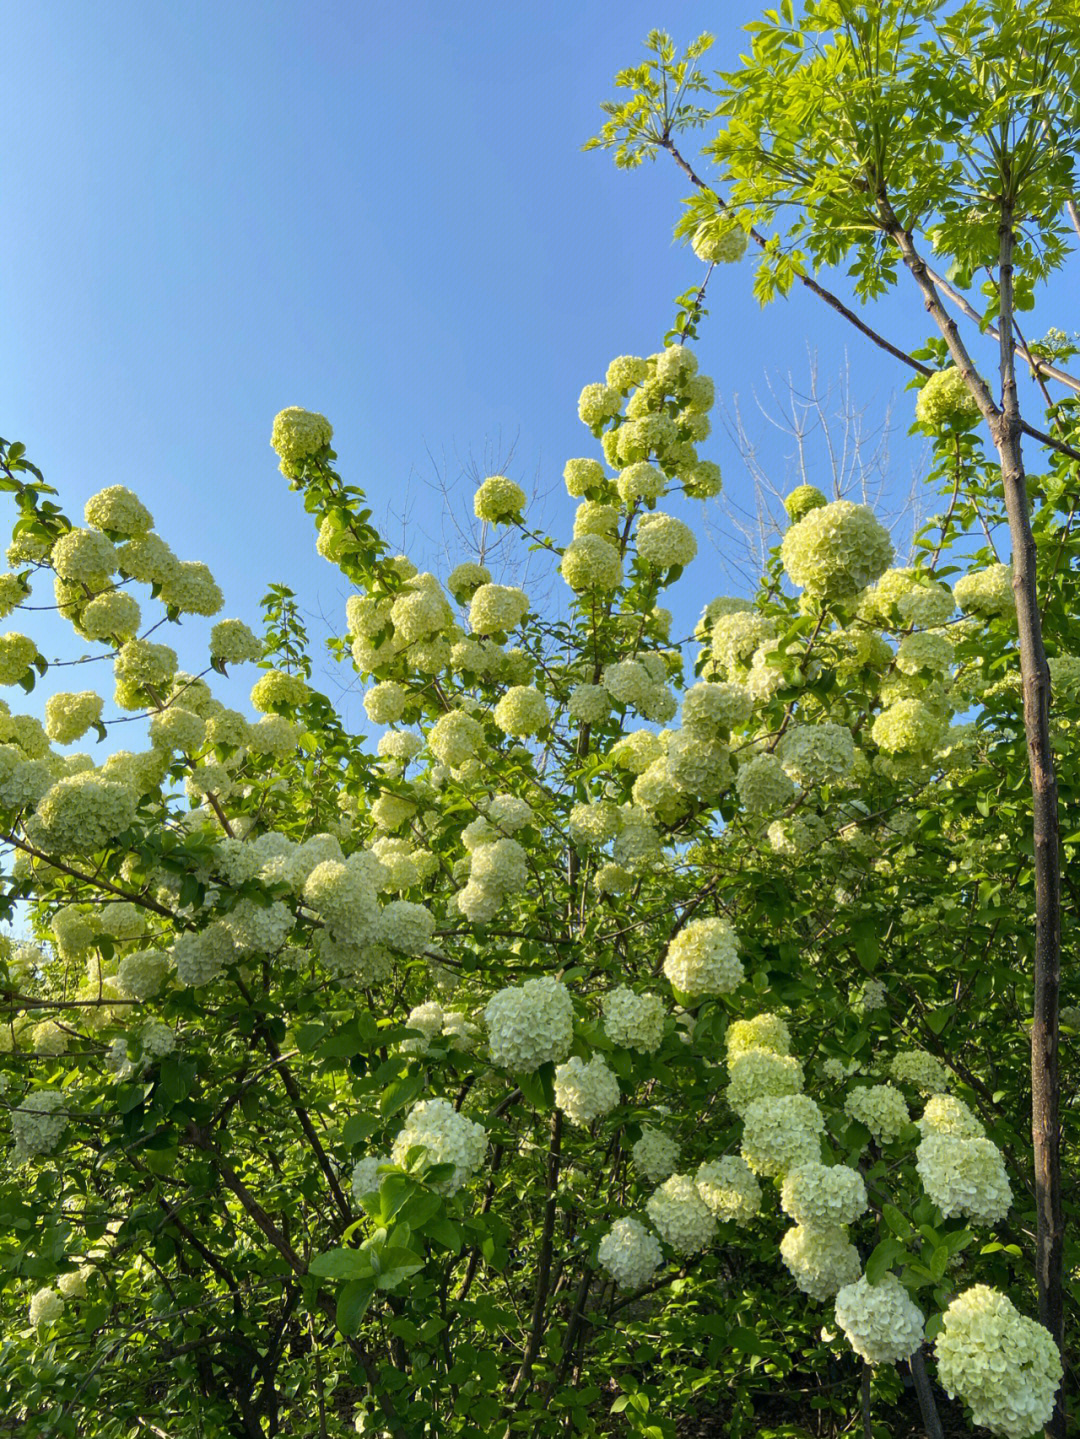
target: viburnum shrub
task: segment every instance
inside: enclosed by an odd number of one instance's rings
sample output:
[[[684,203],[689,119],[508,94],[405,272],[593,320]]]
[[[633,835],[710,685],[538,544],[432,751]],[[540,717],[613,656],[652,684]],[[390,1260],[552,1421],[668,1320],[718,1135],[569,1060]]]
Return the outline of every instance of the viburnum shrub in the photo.
[[[1061,1375],[1054,1344],[1002,1296],[1029,1214],[1019,1095],[1027,977],[1012,964],[1030,921],[1030,892],[1005,889],[1014,849],[985,793],[1015,762],[1018,685],[1014,617],[1007,605],[972,604],[952,618],[953,514],[908,568],[896,568],[889,534],[866,506],[804,499],[754,599],[709,598],[692,639],[671,641],[658,601],[694,559],[685,523],[652,508],[683,505],[701,465],[692,424],[712,395],[689,348],[674,344],[649,357],[620,357],[579,406],[600,453],[567,463],[568,490],[602,497],[615,516],[605,534],[543,539],[566,582],[561,613],[546,614],[466,556],[448,585],[388,550],[337,470],[328,420],[293,408],[273,423],[280,462],[352,593],[335,651],[358,675],[378,741],[350,732],[313,681],[306,637],[288,590],[270,590],[262,642],[240,619],[216,621],[202,671],[187,674],[156,628],[160,615],[217,614],[221,596],[204,566],[176,561],[139,500],[114,486],[87,502],[85,530],[72,526],[19,445],[2,444],[3,485],[19,506],[7,582],[19,611],[54,588],[77,635],[100,597],[137,598],[142,627],[102,637],[90,652],[113,665],[116,690],[51,696],[44,726],[14,702],[51,668],[30,637],[7,635],[9,701],[0,710],[0,803],[9,914],[28,915],[33,939],[4,941],[3,1111],[11,1139],[0,1191],[4,1321],[0,1392],[27,1435],[182,1433],[596,1434],[616,1421],[667,1436],[703,1407],[721,1413],[729,1434],[766,1432],[755,1415],[764,1384],[834,1373],[851,1401],[865,1359],[880,1393],[899,1394],[894,1367],[936,1334],[943,1382],[1001,1435],[1046,1417]],[[480,487],[476,514],[533,538],[520,487],[498,475]],[[249,716],[213,696],[218,676],[257,662]],[[132,746],[102,760],[67,749],[89,729]],[[1029,1368],[991,1384],[1013,1334],[1022,1334]],[[927,626],[904,598],[932,594]],[[954,455],[953,427],[940,431],[942,465]],[[1057,723],[1075,725],[1075,686]]]

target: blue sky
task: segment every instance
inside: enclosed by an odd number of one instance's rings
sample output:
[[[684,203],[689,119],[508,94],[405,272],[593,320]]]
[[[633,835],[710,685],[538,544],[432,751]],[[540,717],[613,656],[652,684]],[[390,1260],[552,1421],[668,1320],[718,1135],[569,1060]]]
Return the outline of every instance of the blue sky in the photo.
[[[555,494],[566,457],[599,452],[575,413],[578,392],[618,354],[658,350],[674,315],[672,299],[702,276],[702,265],[670,236],[687,183],[665,157],[632,173],[616,172],[609,155],[579,148],[598,129],[616,70],[639,61],[648,29],[666,27],[681,46],[705,28],[718,36],[707,67],[734,65],[741,25],[761,12],[747,0],[676,4],[522,3],[474,8],[407,0],[395,7],[294,0],[256,3],[24,0],[5,13],[4,146],[6,217],[0,232],[0,433],[23,441],[76,520],[86,497],[107,484],[129,484],[154,511],[159,529],[182,557],[207,562],[227,595],[224,613],[255,621],[267,582],[291,584],[309,613],[339,616],[345,583],[315,552],[307,516],[278,473],[268,442],[273,414],[294,403],[330,416],[344,478],[367,489],[377,518],[410,502],[407,547],[420,560],[440,533],[442,497],[429,484],[515,444],[514,478],[553,491],[547,517],[565,526],[570,502]],[[698,353],[726,403],[738,395],[778,479],[783,468],[778,441],[752,411],[768,373],[786,372],[805,384],[811,349],[826,382],[850,359],[871,426],[909,377],[805,292],[759,311],[748,264],[718,271]],[[676,608],[695,615],[705,600],[732,587],[709,545],[678,588]],[[732,497],[747,493],[736,449],[719,424],[701,453],[720,462]],[[900,396],[893,472],[904,481],[920,447],[904,438],[911,398]],[[888,305],[892,333],[911,346],[927,332],[921,310]]]

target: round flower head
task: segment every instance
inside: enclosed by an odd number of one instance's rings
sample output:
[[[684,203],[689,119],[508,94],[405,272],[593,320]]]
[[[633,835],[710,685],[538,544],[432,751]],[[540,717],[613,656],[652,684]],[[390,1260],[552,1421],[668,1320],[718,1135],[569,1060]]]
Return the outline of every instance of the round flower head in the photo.
[[[781,558],[787,573],[794,583],[825,599],[838,600],[852,597],[873,581],[887,568],[893,557],[893,547],[888,534],[878,522],[869,506],[839,500],[814,509],[787,530],[781,545]]]
[[[962,1101],[943,1093],[935,1093],[927,1100],[922,1117],[917,1122],[924,1137],[935,1134],[963,1139],[982,1138],[985,1132],[982,1124]]]
[[[711,657],[719,668],[721,676],[730,680],[737,680],[756,652],[765,642],[776,638],[774,625],[768,617],[751,612],[744,608],[717,614],[712,620],[709,633]]]
[[[628,988],[620,986],[601,995],[604,1031],[615,1045],[645,1053],[654,1053],[659,1047],[663,1037],[666,1012],[663,1002],[659,997],[651,994],[638,994]]]
[[[199,562],[180,562],[175,574],[162,584],[159,594],[162,603],[183,613],[212,616],[220,610],[224,602],[224,597],[207,566]]]
[[[791,1168],[784,1177],[781,1195],[781,1208],[798,1224],[811,1227],[844,1226],[854,1222],[867,1210],[867,1196],[865,1184],[860,1172],[841,1164],[828,1166],[816,1160]]]
[[[499,990],[489,1001],[484,1012],[493,1063],[503,1068],[529,1073],[547,1062],[561,1063],[568,1057],[573,1039],[573,1009],[569,993],[565,986],[549,975]]]
[[[42,1327],[58,1322],[64,1310],[64,1298],[55,1288],[44,1287],[37,1290],[32,1297],[29,1306],[29,1323],[35,1327]]]
[[[454,1170],[451,1176],[434,1184],[433,1188],[448,1196],[455,1194],[482,1165],[488,1142],[487,1133],[483,1126],[461,1115],[447,1099],[438,1098],[417,1103],[410,1112],[405,1125],[395,1139],[392,1148],[392,1159],[395,1164],[404,1165],[410,1149],[420,1146],[427,1151],[427,1160],[431,1165],[454,1164]]]
[[[91,690],[78,693],[65,693],[51,696],[46,703],[45,729],[49,737],[54,743],[67,745],[82,737],[92,724],[100,720],[103,702],[101,697]]]
[[[721,215],[698,226],[691,240],[691,246],[697,257],[708,264],[738,262],[745,253],[748,241],[747,233],[739,223],[728,215]]]
[[[944,1065],[933,1056],[923,1051],[912,1051],[895,1054],[890,1064],[890,1076],[900,1083],[910,1083],[928,1095],[942,1094],[948,1088],[948,1078]]]
[[[823,507],[828,503],[826,496],[813,485],[803,484],[791,491],[784,499],[784,507],[791,522],[797,523],[813,510]]]
[[[796,787],[779,758],[775,754],[764,753],[753,757],[739,767],[736,775],[735,786],[736,792],[748,814],[761,815],[772,813],[791,802],[796,793]]]
[[[526,494],[516,483],[504,476],[496,475],[485,479],[474,495],[474,512],[477,518],[490,523],[503,523],[519,518],[526,504]]]
[[[50,558],[54,571],[61,579],[75,583],[88,583],[113,574],[119,565],[117,551],[109,538],[98,530],[75,528],[60,536],[51,547]]]
[[[121,573],[147,584],[163,583],[178,573],[180,562],[167,544],[157,534],[150,533],[128,540],[116,550],[117,562]]]
[[[400,719],[404,713],[408,693],[403,686],[393,681],[387,681],[376,684],[364,695],[363,703],[368,719],[375,724],[384,725],[394,723]]]
[[[41,828],[41,838],[45,846],[61,854],[77,853],[92,854],[128,829],[135,817],[136,796],[127,785],[105,777],[101,772],[90,770],[65,777],[50,788],[39,805],[35,817]]]
[[[735,989],[743,978],[743,967],[737,956],[737,936],[724,919],[716,917],[690,921],[671,941],[663,966],[664,974],[679,993],[695,998],[729,993]]]
[[[706,500],[720,494],[722,487],[722,478],[719,466],[712,461],[699,461],[689,465],[680,472],[684,493],[692,499]]]
[[[90,640],[130,641],[137,633],[141,624],[141,612],[138,603],[131,595],[118,591],[108,591],[90,600],[82,610],[76,623],[77,629]]]
[[[451,595],[461,603],[468,602],[479,587],[491,582],[491,573],[486,566],[472,562],[463,562],[453,569],[447,579],[446,586]]]
[[[21,634],[11,633],[0,636],[0,684],[6,685],[18,683],[28,672],[38,652],[35,641]]]
[[[847,1230],[838,1226],[813,1228],[798,1224],[784,1234],[780,1247],[781,1257],[800,1290],[822,1303],[860,1277],[861,1266],[857,1250],[848,1238]]]
[[[637,551],[639,560],[650,568],[663,570],[687,565],[697,554],[697,543],[692,531],[685,523],[670,515],[653,510],[642,515],[637,528]]]
[[[131,490],[123,486],[116,485],[105,488],[94,495],[85,503],[84,514],[87,526],[125,538],[141,537],[153,528],[153,517]]]
[[[916,1152],[918,1173],[925,1192],[946,1218],[961,1215],[979,1223],[994,1224],[1005,1216],[1011,1204],[1012,1192],[1000,1150],[987,1138],[960,1138],[953,1134],[928,1133],[919,1144]]]
[[[978,404],[968,387],[960,370],[955,365],[931,374],[919,392],[916,402],[916,419],[934,433],[969,430],[977,424],[981,416]]]
[[[423,905],[400,899],[392,901],[383,908],[379,916],[378,939],[387,949],[407,955],[422,955],[431,944],[435,929],[435,916]]]
[[[555,1069],[555,1105],[564,1111],[571,1122],[586,1127],[596,1119],[609,1112],[619,1104],[621,1096],[617,1079],[600,1055],[596,1054],[586,1063],[575,1055]]]
[[[126,956],[121,960],[117,974],[117,983],[125,994],[144,1002],[159,993],[168,975],[168,961],[165,954],[156,950],[140,950]]]
[[[729,1082],[726,1092],[727,1102],[735,1113],[742,1115],[750,1104],[757,1100],[801,1093],[803,1086],[802,1066],[796,1058],[777,1054],[767,1049],[750,1048],[739,1051],[730,1057],[728,1063]]]
[[[281,472],[290,478],[296,478],[303,461],[331,443],[333,432],[331,424],[323,415],[293,406],[278,412],[273,423],[271,445],[279,455]]]
[[[597,460],[580,458],[568,460],[564,469],[564,479],[569,495],[575,498],[582,498],[590,490],[600,490],[605,487],[606,482],[602,465]]]
[[[638,1221],[629,1216],[616,1221],[600,1241],[597,1254],[598,1262],[611,1276],[621,1288],[632,1290],[640,1288],[647,1283],[663,1261],[662,1250],[656,1237]]]
[[[836,1321],[855,1353],[872,1365],[896,1363],[910,1358],[923,1342],[925,1322],[923,1315],[895,1275],[888,1273],[874,1286],[863,1276],[840,1289],[836,1297],[835,1309]]]
[[[52,1090],[36,1090],[13,1103],[10,1114],[12,1138],[14,1142],[13,1158],[14,1164],[21,1164],[36,1156],[53,1152],[68,1122],[67,1102],[63,1092]]]
[[[741,684],[701,682],[689,688],[683,699],[682,720],[684,728],[712,737],[726,737],[730,731],[746,723],[753,712],[753,700],[749,692]]]
[[[942,738],[947,727],[947,720],[937,709],[917,698],[910,697],[896,700],[876,716],[870,731],[871,740],[885,753],[891,755],[930,755]]]
[[[483,727],[477,720],[462,711],[451,711],[439,718],[428,733],[428,747],[438,760],[451,769],[457,769],[474,757],[483,744]]]
[[[640,500],[651,502],[659,498],[665,493],[668,481],[662,471],[644,461],[638,461],[624,468],[617,477],[616,486],[619,496],[625,505],[629,506]]]
[[[526,737],[546,729],[551,721],[545,698],[539,690],[526,686],[512,686],[498,702],[492,716],[496,725],[507,734],[518,737]]]
[[[1005,1295],[984,1285],[974,1286],[955,1298],[944,1312],[942,1326],[933,1343],[939,1380],[950,1397],[959,1397],[971,1407],[973,1422],[1006,1439],[1027,1439],[1049,1421],[1063,1373],[1060,1355],[1047,1329],[1019,1313]]]
[[[283,671],[271,670],[265,672],[252,688],[250,699],[253,708],[262,713],[276,712],[281,707],[295,707],[304,703],[308,695],[308,686],[301,677],[287,674]]]
[[[632,356],[618,356],[609,363],[605,378],[607,386],[623,391],[646,380],[649,372],[648,361],[642,357]]]
[[[354,1198],[359,1205],[364,1196],[379,1191],[381,1181],[379,1171],[382,1166],[390,1166],[393,1162],[389,1156],[372,1155],[362,1158],[355,1164],[351,1175],[350,1186]]]
[[[587,534],[598,534],[610,541],[616,539],[619,514],[618,509],[613,505],[585,499],[578,507],[574,521],[574,538]]]
[[[701,1163],[694,1179],[699,1193],[710,1210],[720,1222],[734,1222],[743,1226],[760,1211],[762,1199],[761,1187],[745,1160],[739,1156],[724,1156],[718,1160]]]
[[[609,716],[611,708],[610,698],[604,686],[592,684],[579,684],[570,692],[567,709],[571,717],[585,724],[594,725],[602,724]]]
[[[808,786],[828,782],[851,773],[855,763],[855,751],[851,731],[844,726],[827,722],[809,725],[796,725],[786,731],[777,748],[777,755],[789,777],[801,785]]]
[[[758,1100],[748,1105],[744,1115],[742,1155],[752,1170],[761,1175],[784,1175],[790,1169],[802,1163],[821,1161],[820,1137],[824,1130],[824,1121],[816,1104],[807,1096],[799,1094]]]
[[[888,1083],[854,1088],[846,1099],[844,1108],[849,1117],[864,1124],[878,1144],[885,1145],[895,1141],[905,1126],[911,1122],[907,1105],[901,1093]]]
[[[725,1037],[727,1055],[729,1064],[740,1054],[749,1050],[765,1049],[779,1055],[788,1055],[791,1051],[790,1033],[785,1022],[780,1016],[770,1013],[763,1013],[750,1019],[736,1020],[729,1025]]]
[[[618,414],[622,404],[622,397],[618,389],[602,383],[585,385],[579,397],[578,414],[583,423],[593,428]]]
[[[673,1174],[660,1185],[647,1202],[646,1209],[650,1220],[662,1239],[678,1253],[688,1255],[705,1248],[715,1236],[716,1221],[710,1209],[699,1193],[693,1178],[687,1174]]]
[[[529,600],[524,591],[519,588],[483,583],[475,590],[470,604],[469,623],[474,634],[490,635],[515,629],[523,620],[529,609]]]
[[[669,1177],[674,1171],[679,1159],[679,1149],[677,1144],[661,1132],[645,1124],[639,1139],[633,1144],[631,1152],[634,1166],[649,1183],[658,1184]]]
[[[958,579],[954,584],[953,592],[956,603],[964,613],[986,617],[1013,612],[1015,608],[1011,566],[998,563],[981,570],[972,571]]]
[[[597,534],[585,534],[574,539],[565,547],[559,567],[562,577],[575,593],[598,591],[607,593],[617,589],[622,579],[622,562],[618,549],[606,539]]]

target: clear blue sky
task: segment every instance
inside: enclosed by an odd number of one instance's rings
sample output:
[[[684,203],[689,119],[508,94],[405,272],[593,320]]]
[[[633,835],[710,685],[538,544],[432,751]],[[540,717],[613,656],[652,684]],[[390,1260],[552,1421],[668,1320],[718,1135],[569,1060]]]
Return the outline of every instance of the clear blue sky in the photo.
[[[516,440],[514,478],[556,487],[567,456],[599,453],[576,415],[577,394],[616,354],[653,352],[673,320],[672,298],[701,278],[702,265],[670,236],[687,183],[665,157],[630,174],[616,171],[607,153],[579,151],[599,126],[616,70],[639,61],[647,30],[666,27],[681,46],[705,28],[718,36],[707,66],[732,67],[756,3],[519,3],[473,7],[406,0],[394,7],[305,0],[168,5],[159,0],[17,0],[5,10],[4,224],[0,229],[0,434],[24,441],[77,520],[85,497],[109,483],[137,490],[180,557],[206,561],[227,594],[224,614],[257,621],[257,601],[270,580],[291,584],[309,611],[339,615],[343,582],[314,552],[310,522],[278,473],[268,441],[273,414],[294,403],[329,415],[344,477],[367,488],[377,518],[412,489],[414,535],[440,529],[431,453],[453,480],[460,462]],[[717,274],[698,355],[726,401],[761,389],[767,370],[806,378],[808,346],[829,379],[850,351],[860,398],[873,418],[909,377],[804,292],[761,312],[751,297],[749,263]],[[730,586],[710,550],[680,585],[687,614]],[[721,462],[732,494],[746,486],[733,445],[718,427],[702,453]],[[917,306],[889,323],[902,342],[917,343],[927,326]],[[905,439],[909,396],[895,447],[898,469],[909,469],[917,448]]]

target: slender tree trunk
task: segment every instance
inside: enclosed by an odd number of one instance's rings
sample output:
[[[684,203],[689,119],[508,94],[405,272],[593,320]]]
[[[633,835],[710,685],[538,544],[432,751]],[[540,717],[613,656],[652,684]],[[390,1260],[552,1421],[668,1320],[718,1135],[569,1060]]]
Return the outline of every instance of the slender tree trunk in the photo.
[[[1063,1353],[1063,1219],[1061,1187],[1058,1048],[1059,1030],[1061,876],[1057,789],[1049,726],[1050,684],[1037,591],[1037,551],[1031,527],[1021,440],[1024,430],[1016,388],[1013,277],[1014,216],[1009,201],[1002,201],[999,258],[999,327],[1002,404],[998,407],[967,351],[956,324],[943,305],[924,262],[884,196],[878,198],[885,230],[895,242],[989,427],[999,457],[1010,536],[1023,695],[1024,723],[1032,794],[1035,897],[1036,904],[1033,1025],[1031,1038],[1032,1128],[1036,1197],[1036,1273],[1040,1319]],[[1050,1439],[1065,1439],[1065,1412],[1060,1390],[1055,1411],[1045,1430]]]

